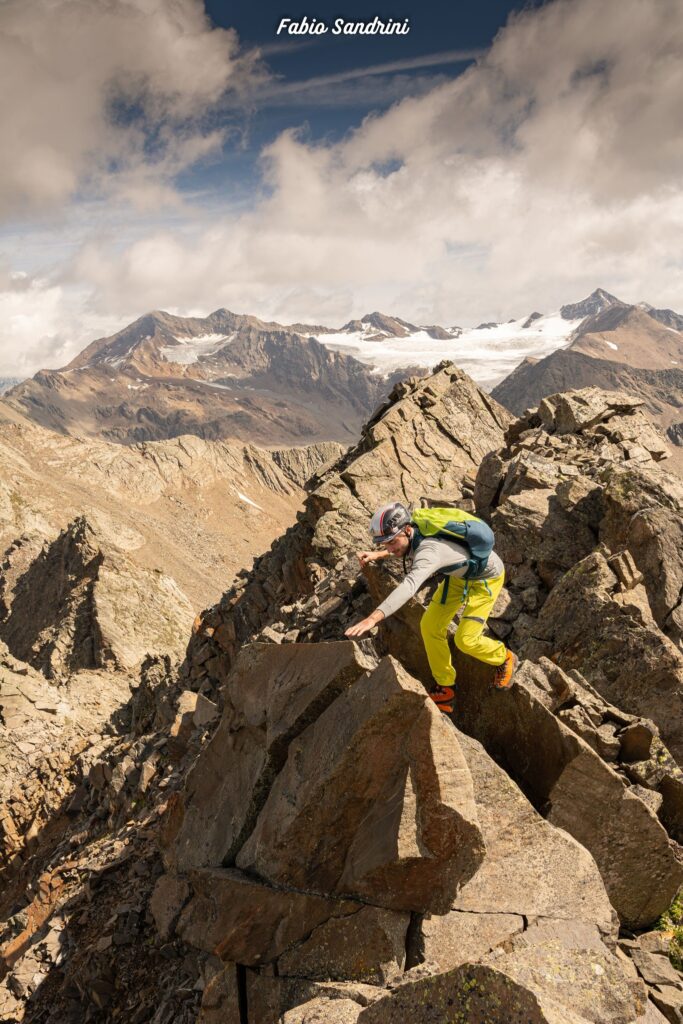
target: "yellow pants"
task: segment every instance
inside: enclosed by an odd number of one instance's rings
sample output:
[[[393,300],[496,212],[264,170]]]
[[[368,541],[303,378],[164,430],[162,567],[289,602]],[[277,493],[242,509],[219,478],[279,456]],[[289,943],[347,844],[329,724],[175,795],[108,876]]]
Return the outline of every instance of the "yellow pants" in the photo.
[[[429,664],[435,681],[442,687],[452,687],[456,678],[447,637],[448,626],[462,604],[466,581],[458,578],[449,577],[439,585],[421,620],[421,631]],[[484,635],[484,626],[504,582],[504,572],[499,576],[486,581],[476,580],[470,581],[461,619],[454,637],[454,641],[459,650],[490,665],[495,666],[502,664],[506,656],[505,644]],[[442,603],[444,587],[448,583],[446,600]]]

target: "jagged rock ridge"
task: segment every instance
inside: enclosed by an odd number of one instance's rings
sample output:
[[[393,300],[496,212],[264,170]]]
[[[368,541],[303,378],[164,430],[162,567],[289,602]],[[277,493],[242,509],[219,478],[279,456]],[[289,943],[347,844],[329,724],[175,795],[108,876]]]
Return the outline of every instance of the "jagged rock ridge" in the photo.
[[[626,484],[635,471],[649,481],[648,502],[658,490],[670,520],[677,484],[656,466],[668,454],[667,445],[639,411],[643,402],[592,391],[547,402],[535,420],[511,426],[501,451],[484,459],[473,496],[499,533],[501,550],[510,567],[508,588],[492,627],[502,636],[519,629],[518,646],[530,656],[511,695],[492,694],[485,668],[459,663],[463,683],[461,724],[503,763],[547,821],[559,824],[591,852],[622,923],[637,928],[650,926],[668,905],[683,877],[679,852],[681,774],[673,755],[680,745],[680,726],[652,698],[647,708],[633,705],[628,685],[647,667],[647,646],[634,648],[626,677],[605,688],[592,666],[585,642],[568,663],[572,677],[545,657],[555,650],[537,643],[535,625],[554,596],[597,546],[609,557],[626,594],[639,587],[634,559],[648,565],[646,536],[626,541],[617,526],[628,513],[613,486],[609,493],[617,506],[609,513],[601,498],[603,472]],[[384,595],[393,581],[387,569],[368,568],[366,585],[355,578],[350,550],[363,539],[361,521],[375,503],[393,496],[439,500],[429,485],[458,459],[448,496],[467,505],[475,478],[467,459],[475,461],[482,434],[506,426],[505,416],[448,366],[427,381],[405,385],[393,395],[393,404],[369,425],[363,441],[324,476],[312,490],[300,522],[217,607],[205,613],[185,668],[193,685],[216,687],[226,677],[229,694],[240,689],[240,659],[230,668],[237,651],[250,637],[277,643],[270,658],[290,657],[291,642],[317,642],[340,635],[345,622],[364,613]],[[582,956],[611,932],[606,916],[582,926],[566,924],[568,918],[585,921],[557,890],[539,890],[539,879],[525,878],[519,903],[509,893],[511,866],[506,864],[504,894],[496,891],[496,860],[485,857],[472,877],[463,881],[447,916],[424,918],[413,942],[428,978],[402,984],[393,995],[369,997],[347,987],[356,977],[336,975],[335,989],[300,991],[278,967],[273,982],[259,960],[246,973],[247,1006],[267,1002],[273,1015],[286,1011],[286,1020],[314,1019],[324,997],[342,1000],[349,1020],[396,1020],[420,1014],[422,1000],[453,1000],[466,1020],[480,1020],[461,996],[463,983],[476,979],[492,1006],[501,993],[499,968],[548,1020],[603,1020],[599,992],[587,982],[585,1001],[561,991],[548,992],[529,968],[549,957],[567,956],[577,977]],[[259,811],[225,863],[257,871],[266,884],[304,886],[314,863],[297,877],[269,849],[286,849],[291,805],[307,782],[306,757],[316,760],[316,730],[334,735],[334,704],[291,744],[298,772],[290,776],[286,765],[258,802]],[[427,684],[419,637],[419,604],[388,620],[374,645],[377,656],[389,651]],[[195,777],[205,780],[202,796],[190,785],[174,810],[175,829],[194,834],[213,800],[211,779],[225,779],[225,769],[195,767]],[[220,973],[207,992],[202,1021],[220,1020],[235,997],[238,976]],[[531,939],[511,940],[522,920],[550,912],[524,906],[531,891],[543,893],[565,924],[558,929],[539,924]],[[676,640],[668,640],[651,614],[646,624],[653,642],[670,647],[670,687],[679,687],[681,657]],[[245,715],[227,707],[215,753],[240,740]],[[491,914],[488,949],[477,948],[463,914]],[[238,876],[232,866],[220,904],[210,904],[213,921],[233,912]],[[447,951],[449,933],[462,952],[463,935],[481,968],[460,968]],[[210,910],[205,897],[218,883],[215,874],[201,886],[187,920],[201,920]],[[457,396],[455,405],[468,407],[469,431],[449,426],[449,400]],[[612,992],[636,977],[621,965],[610,975]],[[624,1010],[624,1021],[640,1019],[647,1007],[637,1001]],[[527,489],[537,521],[515,499]],[[672,598],[659,611],[662,629],[675,606]],[[429,444],[430,423],[441,423],[439,444]],[[502,952],[487,952],[499,943],[514,950],[510,966]],[[473,782],[486,776],[488,759],[472,771]],[[167,866],[183,873],[172,844]],[[547,495],[536,476],[549,461],[555,464],[545,471]],[[228,960],[238,955],[228,941],[219,951]],[[591,625],[599,649],[603,633],[599,620]],[[672,750],[666,749],[651,718],[657,719]],[[308,994],[308,1009],[286,1010]],[[624,493],[637,502],[642,490],[625,486]],[[429,957],[437,949],[445,960],[436,967]],[[621,607],[618,591],[609,593],[611,607]],[[312,834],[339,834],[330,824]],[[643,605],[649,600],[645,588],[634,597]],[[529,749],[539,751],[537,763],[529,763]],[[339,768],[353,792],[348,767]],[[350,716],[338,705],[339,724]],[[321,961],[306,957],[306,971]],[[424,905],[416,901],[411,911],[424,913]],[[318,977],[332,978],[328,964]],[[563,604],[562,620],[573,629]],[[371,897],[382,905],[383,890]],[[598,811],[590,799],[599,791]],[[594,787],[585,792],[586,773]],[[623,846],[624,831],[634,842]]]
[[[633,704],[632,680],[648,676],[652,645],[666,651],[669,693],[677,693],[679,565],[673,557],[662,571],[660,552],[674,541],[681,522],[680,494],[660,463],[668,453],[666,443],[644,417],[639,400],[591,392],[559,397],[517,424],[458,370],[444,365],[429,379],[402,384],[365,431],[359,445],[313,482],[301,519],[219,604],[200,617],[178,681],[143,674],[128,732],[93,768],[83,798],[89,809],[102,807],[112,828],[136,821],[151,831],[152,810],[161,812],[165,874],[137,883],[160,936],[157,942],[130,904],[87,948],[90,956],[63,966],[71,987],[51,1001],[51,1010],[77,1012],[88,998],[111,1014],[189,1021],[162,968],[153,1000],[144,985],[132,1004],[125,971],[137,980],[131,957],[120,951],[124,972],[106,945],[113,935],[130,944],[140,965],[152,964],[159,944],[189,968],[203,992],[200,1020],[208,1022],[431,1021],[452,1015],[471,1024],[506,1021],[655,1024],[663,1019],[646,994],[669,1006],[680,992],[679,977],[652,936],[616,944],[618,920],[646,928],[666,904],[679,877],[680,771],[676,762],[677,722],[647,720]],[[477,506],[494,524],[510,575],[491,626],[502,636],[513,635],[526,657],[515,691],[491,692],[489,670],[460,658],[457,731],[429,701],[418,626],[423,595],[362,645],[339,640],[346,625],[370,609],[397,579],[392,566],[372,566],[360,577],[352,551],[365,543],[369,510],[391,496]],[[628,673],[605,673],[590,644],[576,644],[561,587],[585,583],[603,558],[615,582],[601,585],[591,631],[602,654],[611,652],[613,621],[626,614],[626,636],[644,634],[629,652]],[[28,952],[12,966],[15,980],[34,967],[39,933],[30,915],[22,940]],[[635,840],[601,847],[603,832],[616,836],[626,820]],[[147,809],[133,807],[144,775]],[[153,757],[169,746],[170,768]]]
[[[81,668],[108,668],[135,672],[146,655],[160,653],[180,656],[194,616],[191,603],[170,577],[137,568],[130,560],[101,541],[83,516],[72,523],[53,543],[45,545],[27,567],[22,558],[17,566],[12,555],[21,553],[21,544],[9,551],[2,569],[0,636],[14,656],[43,671],[47,678],[64,678]]]
[[[645,401],[649,412],[675,443],[677,435],[676,425],[680,420],[680,397],[683,386],[683,317],[670,310],[656,310],[646,304],[629,305],[599,289],[583,302],[562,308],[562,315],[570,318],[580,315],[585,317],[572,335],[568,345],[539,360],[526,359],[492,390],[493,397],[517,415],[537,406],[548,395],[574,388],[597,386],[608,390],[638,393]],[[678,470],[683,463],[677,460]]]

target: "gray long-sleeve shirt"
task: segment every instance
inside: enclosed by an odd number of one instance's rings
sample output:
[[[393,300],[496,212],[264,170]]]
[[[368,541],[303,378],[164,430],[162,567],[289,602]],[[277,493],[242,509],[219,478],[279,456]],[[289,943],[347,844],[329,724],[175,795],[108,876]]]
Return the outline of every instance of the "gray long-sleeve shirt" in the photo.
[[[393,614],[411,598],[430,577],[459,562],[465,563],[462,567],[447,574],[451,576],[461,578],[467,573],[468,548],[457,542],[449,541],[436,537],[424,537],[413,555],[411,569],[404,579],[377,608],[387,617]],[[480,579],[490,579],[498,576],[505,570],[502,561],[496,553],[492,551],[484,571],[475,578]]]

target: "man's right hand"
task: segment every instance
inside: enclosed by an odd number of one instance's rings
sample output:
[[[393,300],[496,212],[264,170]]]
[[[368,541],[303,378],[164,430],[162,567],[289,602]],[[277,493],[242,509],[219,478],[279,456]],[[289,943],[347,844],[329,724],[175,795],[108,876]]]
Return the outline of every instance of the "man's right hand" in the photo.
[[[385,558],[385,552],[381,551],[361,551],[356,553],[360,564],[361,568],[374,561],[375,561]]]

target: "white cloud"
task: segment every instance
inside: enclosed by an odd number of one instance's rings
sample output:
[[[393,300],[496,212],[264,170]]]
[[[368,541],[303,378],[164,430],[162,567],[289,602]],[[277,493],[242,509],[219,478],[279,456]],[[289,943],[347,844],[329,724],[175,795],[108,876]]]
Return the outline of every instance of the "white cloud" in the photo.
[[[466,324],[550,310],[601,285],[625,299],[683,308],[683,263],[679,242],[683,229],[683,8],[678,0],[602,0],[559,0],[518,15],[500,32],[486,57],[457,78],[367,118],[346,140],[332,144],[312,144],[290,129],[264,150],[265,188],[245,213],[213,211],[210,224],[188,217],[186,230],[154,230],[120,249],[95,238],[81,246],[61,280],[64,302],[69,287],[90,289],[90,315],[131,318],[153,307],[203,313],[222,305],[268,317],[337,323],[376,308],[422,323]]]
[[[228,91],[238,93],[264,76],[254,55],[241,54],[235,31],[212,27],[199,0],[49,0],[4,0],[0,8],[0,110],[5,158],[0,168],[0,214],[49,208],[68,201],[78,190],[107,193],[112,188],[143,205],[168,201],[171,176],[220,147],[222,134],[206,124],[206,114]]]
[[[71,292],[42,279],[34,279],[24,276],[7,281],[0,270],[0,322],[1,326],[0,363],[0,376],[27,377],[40,368],[53,368],[63,366],[95,337],[109,335],[124,325],[119,318],[98,314],[83,315],[88,296],[77,290]]]

